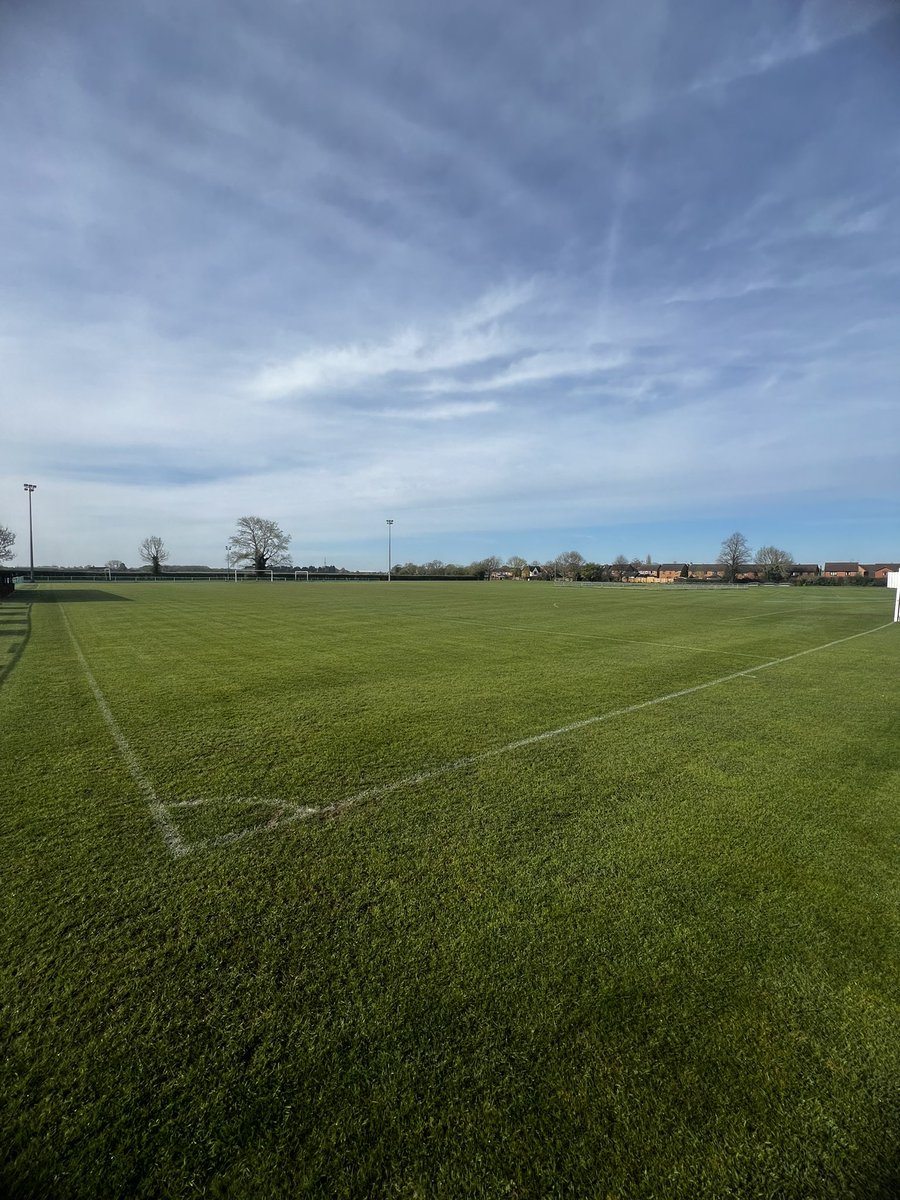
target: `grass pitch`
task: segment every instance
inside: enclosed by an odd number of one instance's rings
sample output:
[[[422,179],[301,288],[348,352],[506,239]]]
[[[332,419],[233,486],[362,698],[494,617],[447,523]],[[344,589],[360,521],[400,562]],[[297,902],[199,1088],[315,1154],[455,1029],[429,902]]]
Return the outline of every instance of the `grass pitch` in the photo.
[[[2,1192],[23,1197],[283,1196],[716,1198],[891,1198],[898,1193],[898,746],[900,627],[890,626],[890,594],[866,590],[567,589],[537,584],[143,584],[26,588],[0,606],[0,729],[3,777]]]

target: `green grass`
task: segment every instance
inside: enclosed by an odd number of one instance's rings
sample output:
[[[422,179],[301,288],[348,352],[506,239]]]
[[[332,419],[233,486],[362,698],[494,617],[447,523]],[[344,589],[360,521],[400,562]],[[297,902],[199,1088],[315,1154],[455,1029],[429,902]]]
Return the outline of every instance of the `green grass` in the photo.
[[[758,589],[751,591],[567,589],[533,585],[139,584],[114,587],[36,586],[0,604],[0,764],[3,772],[2,1193],[14,1197],[332,1197],[885,1198],[897,1196],[900,1099],[897,828],[900,627],[888,627],[891,595],[879,590]],[[67,629],[67,619],[117,726],[160,803],[204,802],[168,811],[190,853],[174,858],[92,692]],[[545,731],[748,670],[724,683],[445,771],[439,769]],[[264,830],[282,802],[331,811]],[[831,642],[837,644],[762,670],[753,667]]]

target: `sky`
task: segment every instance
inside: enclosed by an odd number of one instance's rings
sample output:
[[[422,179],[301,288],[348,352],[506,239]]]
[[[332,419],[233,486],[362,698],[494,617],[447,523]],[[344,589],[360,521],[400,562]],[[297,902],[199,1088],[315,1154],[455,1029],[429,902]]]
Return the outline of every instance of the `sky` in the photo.
[[[161,535],[174,563],[220,565],[237,517],[260,514],[291,534],[292,561],[384,570],[390,517],[395,561],[469,562],[493,554],[543,561],[571,548],[600,563],[621,555],[710,562],[733,530],[806,561],[900,559],[900,2],[892,0],[448,0],[128,0],[5,0],[0,6],[0,520],[17,533],[17,562],[28,561],[27,481],[33,492],[35,563],[139,565],[139,541]]]

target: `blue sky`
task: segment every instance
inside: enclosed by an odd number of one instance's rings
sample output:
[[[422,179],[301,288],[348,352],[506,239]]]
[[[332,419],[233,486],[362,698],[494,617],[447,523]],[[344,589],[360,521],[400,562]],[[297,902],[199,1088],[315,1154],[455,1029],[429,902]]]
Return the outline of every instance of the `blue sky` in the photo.
[[[28,544],[24,481],[33,482],[37,562],[136,562],[142,537],[162,535],[176,563],[220,563],[237,516],[260,513],[291,532],[293,560],[378,569],[386,561],[385,517],[394,518],[395,560],[469,561],[493,553],[543,560],[571,547],[600,562],[621,554],[708,561],[733,529],[806,560],[900,558],[900,403],[900,5],[894,0],[571,0],[424,4],[410,0],[128,0],[33,1],[0,7],[0,405],[0,522],[16,530],[21,562]]]

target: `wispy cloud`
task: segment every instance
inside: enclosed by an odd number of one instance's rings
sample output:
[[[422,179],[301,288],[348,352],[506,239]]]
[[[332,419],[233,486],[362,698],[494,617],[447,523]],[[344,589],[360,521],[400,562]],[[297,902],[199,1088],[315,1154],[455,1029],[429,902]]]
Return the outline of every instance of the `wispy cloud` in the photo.
[[[423,405],[400,408],[386,408],[377,411],[377,416],[398,420],[427,421],[455,421],[474,416],[480,416],[500,412],[501,408],[497,402],[489,401],[478,402],[474,401],[433,405]]]
[[[565,380],[590,378],[619,369],[629,361],[626,353],[613,349],[597,352],[575,349],[560,349],[520,355],[514,362],[497,372],[490,372],[478,378],[462,379],[455,377],[443,378],[428,385],[429,392],[476,392],[509,391]]]
[[[758,43],[757,47],[732,56],[717,64],[690,85],[689,90],[694,92],[723,87],[778,69],[795,61],[817,55],[846,39],[858,36],[880,24],[897,18],[897,9],[893,0],[856,0],[852,3],[837,3],[833,0],[803,0],[799,7],[786,5],[774,29],[761,23],[753,40]]]
[[[509,353],[516,347],[510,338],[496,327],[440,332],[427,332],[417,328],[408,328],[386,342],[319,348],[284,361],[266,366],[249,383],[249,391],[261,399],[266,400],[350,387],[368,387],[394,375],[430,376],[434,373],[479,364]]]

